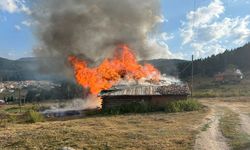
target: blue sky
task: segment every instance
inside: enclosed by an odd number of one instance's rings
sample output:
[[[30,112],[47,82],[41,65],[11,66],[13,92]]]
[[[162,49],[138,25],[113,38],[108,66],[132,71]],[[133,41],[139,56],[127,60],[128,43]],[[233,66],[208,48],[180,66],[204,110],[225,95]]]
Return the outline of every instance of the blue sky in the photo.
[[[157,44],[168,53],[163,58],[175,58],[190,59],[191,55],[194,54],[196,58],[203,58],[211,55],[220,53],[227,49],[235,48],[241,46],[250,41],[250,0],[197,0],[194,2],[194,0],[161,0],[162,9],[161,9],[163,21],[160,25],[160,31],[157,36]],[[36,46],[37,41],[35,36],[33,34],[32,27],[34,23],[31,21],[30,14],[29,3],[24,0],[0,0],[0,57],[3,57],[11,59],[19,59],[17,58],[32,56],[32,48]],[[195,11],[194,9],[194,5],[195,3]]]

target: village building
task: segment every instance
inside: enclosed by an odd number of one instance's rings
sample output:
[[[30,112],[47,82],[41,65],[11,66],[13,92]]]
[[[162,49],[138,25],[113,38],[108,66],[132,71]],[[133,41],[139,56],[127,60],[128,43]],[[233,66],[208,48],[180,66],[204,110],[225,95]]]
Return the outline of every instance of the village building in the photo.
[[[159,86],[155,85],[139,85],[122,87],[116,86],[110,89],[111,90],[102,91],[101,96],[103,101],[102,104],[102,108],[104,109],[108,109],[125,105],[136,102],[137,103],[145,102],[155,107],[160,107],[158,108],[164,107],[167,102],[169,102],[179,100],[187,100],[188,96],[190,95],[190,91],[188,86],[185,84],[174,84],[170,85]]]
[[[240,71],[242,70],[236,69],[227,69],[227,70],[221,73],[216,74],[214,77],[214,79],[216,82],[225,83],[234,82],[232,83],[239,82],[244,78],[242,77],[244,77],[242,72]]]

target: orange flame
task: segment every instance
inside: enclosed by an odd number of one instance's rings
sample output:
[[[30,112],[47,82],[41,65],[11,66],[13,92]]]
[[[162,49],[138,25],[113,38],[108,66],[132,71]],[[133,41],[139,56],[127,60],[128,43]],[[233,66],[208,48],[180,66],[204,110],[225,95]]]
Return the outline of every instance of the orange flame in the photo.
[[[119,45],[116,49],[113,59],[105,59],[98,67],[92,68],[88,68],[87,63],[84,61],[79,59],[75,56],[70,56],[68,59],[74,69],[75,77],[78,83],[85,88],[90,88],[90,92],[93,94],[97,94],[103,90],[109,89],[115,84],[122,78],[128,80],[135,79],[133,80],[138,80],[142,78],[149,78],[153,80],[158,80],[160,76],[160,72],[150,64],[146,64],[143,66],[137,63],[135,55],[130,48],[126,45]]]

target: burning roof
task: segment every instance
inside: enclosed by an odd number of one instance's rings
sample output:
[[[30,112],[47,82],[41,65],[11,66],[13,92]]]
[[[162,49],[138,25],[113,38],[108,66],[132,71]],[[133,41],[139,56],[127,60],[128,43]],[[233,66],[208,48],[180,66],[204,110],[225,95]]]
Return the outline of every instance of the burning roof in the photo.
[[[119,45],[116,49],[113,58],[106,59],[98,66],[90,69],[85,61],[81,60],[74,56],[69,56],[69,61],[74,69],[76,79],[78,83],[85,88],[89,88],[91,94],[95,95],[104,96],[108,96],[145,95],[181,95],[186,96],[190,94],[189,89],[187,85],[180,83],[180,81],[173,78],[162,75],[155,67],[150,64],[141,65],[137,62],[136,57],[132,50],[126,45]]]
[[[88,67],[86,62],[74,56],[69,56],[69,61],[74,69],[76,79],[79,84],[85,88],[89,88],[92,94],[97,94],[103,90],[108,90],[119,81],[122,79],[127,81],[134,80],[138,81],[141,79],[148,79],[154,81],[158,81],[160,77],[160,73],[155,67],[150,64],[141,65],[137,62],[136,57],[132,50],[126,45],[119,45],[115,50],[113,58],[105,59],[98,67],[90,68]]]
[[[153,85],[139,85],[130,87],[122,88],[118,88],[114,87],[110,90],[108,91],[104,91],[99,95],[103,97],[108,96],[135,96],[158,95],[189,95],[190,93],[189,87],[185,84],[172,84],[170,85],[159,85],[161,86]]]

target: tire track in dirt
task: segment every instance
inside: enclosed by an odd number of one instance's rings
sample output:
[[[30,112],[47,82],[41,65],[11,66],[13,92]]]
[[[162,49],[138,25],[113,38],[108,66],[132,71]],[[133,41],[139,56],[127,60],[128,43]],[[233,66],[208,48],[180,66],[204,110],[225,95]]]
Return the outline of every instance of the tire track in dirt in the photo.
[[[218,110],[218,108],[213,106],[207,106],[211,108],[211,113],[208,115],[203,124],[203,127],[207,127],[202,132],[197,135],[194,148],[196,150],[228,150],[230,149],[229,146],[228,146],[225,138],[220,131],[219,126],[219,121],[221,114]]]
[[[250,136],[250,117],[244,114],[240,114],[241,124],[241,126],[242,130]]]
[[[225,150],[230,149],[230,148],[227,143],[227,139],[223,136],[219,128],[219,121],[225,110],[226,109],[228,109],[239,115],[240,123],[240,130],[246,133],[250,136],[250,118],[249,113],[250,113],[249,109],[250,105],[250,98],[246,99],[243,100],[245,101],[238,101],[237,102],[238,98],[234,99],[230,98],[217,98],[215,99],[205,99],[201,100],[202,103],[207,106],[211,109],[211,113],[209,114],[204,122],[202,127],[206,127],[205,130],[201,131],[197,136],[195,143],[194,149],[197,150],[208,150],[212,149],[214,150],[227,149]]]
[[[234,112],[238,114],[239,114],[239,119],[240,117],[241,123],[240,121],[241,130],[246,133],[250,136],[250,118],[246,113],[245,115],[245,111],[244,113],[241,108],[243,107],[247,107],[246,106],[237,104],[232,104],[228,105],[224,105]]]

